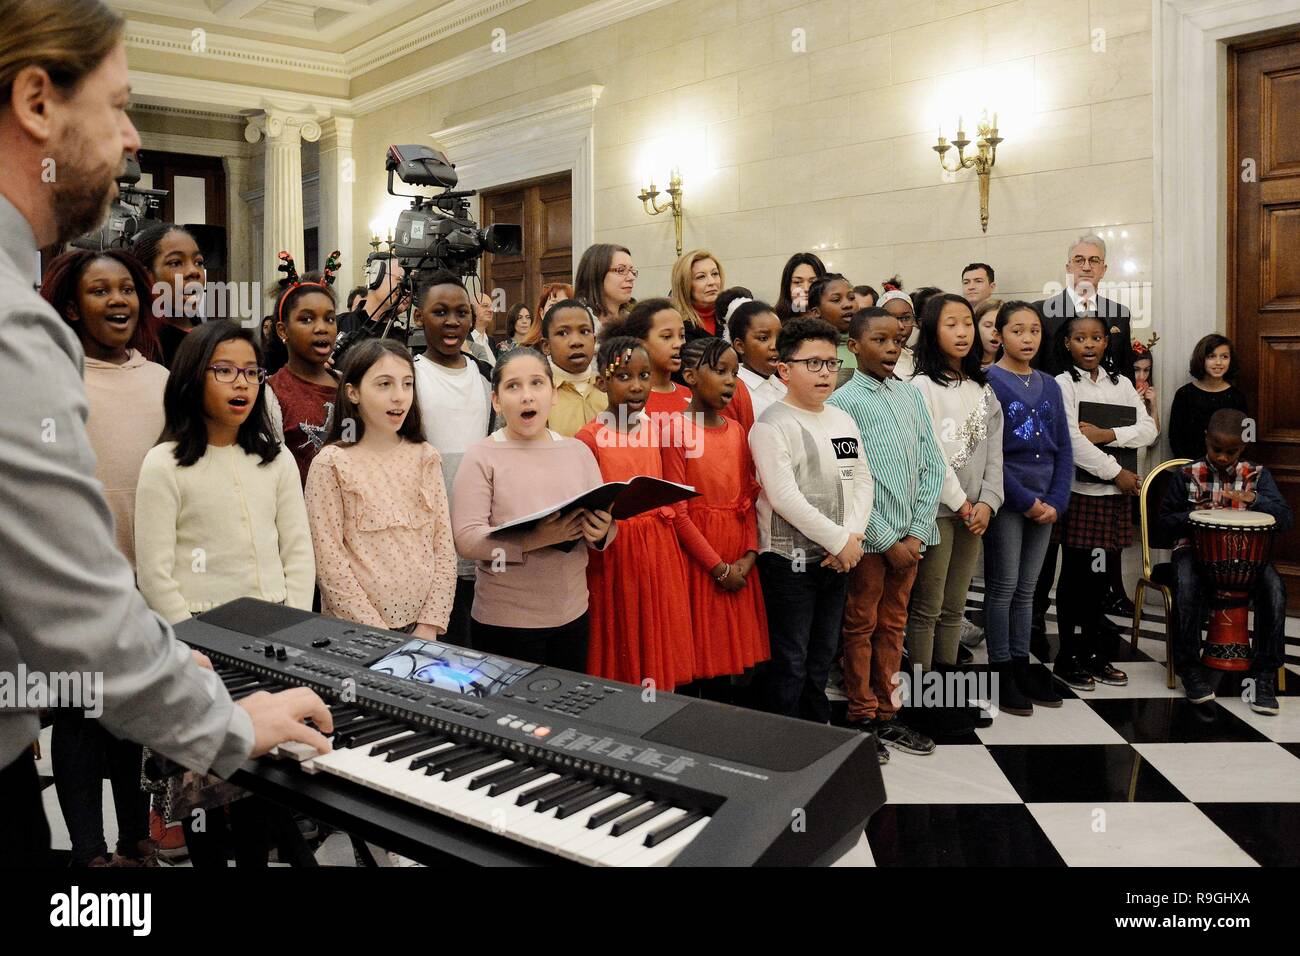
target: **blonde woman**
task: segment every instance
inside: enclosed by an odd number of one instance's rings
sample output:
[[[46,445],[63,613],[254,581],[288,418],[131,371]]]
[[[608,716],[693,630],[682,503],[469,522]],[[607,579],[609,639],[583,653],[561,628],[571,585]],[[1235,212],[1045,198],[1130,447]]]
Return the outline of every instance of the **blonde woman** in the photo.
[[[678,258],[671,272],[671,301],[683,318],[687,341],[705,336],[718,336],[719,330],[725,325],[716,314],[716,304],[719,294],[726,288],[725,273],[718,257],[705,250],[693,250]]]

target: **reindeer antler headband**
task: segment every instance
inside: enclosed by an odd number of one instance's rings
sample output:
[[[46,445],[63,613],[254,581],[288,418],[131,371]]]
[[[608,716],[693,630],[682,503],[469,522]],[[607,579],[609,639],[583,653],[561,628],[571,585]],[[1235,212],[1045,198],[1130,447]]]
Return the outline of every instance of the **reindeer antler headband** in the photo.
[[[282,321],[282,309],[290,291],[303,286],[316,286],[328,291],[334,284],[335,276],[340,264],[340,252],[336,249],[327,258],[323,271],[322,281],[301,281],[292,256],[288,251],[282,251],[277,255],[281,263],[276,269],[286,274],[288,284],[280,295],[277,310],[277,322]]]

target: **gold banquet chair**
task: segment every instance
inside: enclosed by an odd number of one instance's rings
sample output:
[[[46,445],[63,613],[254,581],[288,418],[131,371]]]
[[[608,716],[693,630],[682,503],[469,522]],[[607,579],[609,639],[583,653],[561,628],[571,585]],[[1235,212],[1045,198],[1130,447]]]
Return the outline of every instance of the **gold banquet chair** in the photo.
[[[1178,458],[1163,462],[1153,468],[1145,477],[1140,487],[1139,504],[1142,564],[1142,575],[1137,584],[1135,594],[1131,645],[1137,647],[1147,587],[1160,592],[1165,610],[1165,630],[1167,686],[1172,689],[1176,684],[1172,645],[1174,639],[1172,615],[1173,593],[1173,567],[1171,562],[1163,562],[1153,567],[1151,553],[1153,548],[1171,549],[1174,543],[1165,535],[1158,523],[1159,504],[1165,493],[1168,481],[1173,480],[1174,470],[1190,463],[1190,459]]]

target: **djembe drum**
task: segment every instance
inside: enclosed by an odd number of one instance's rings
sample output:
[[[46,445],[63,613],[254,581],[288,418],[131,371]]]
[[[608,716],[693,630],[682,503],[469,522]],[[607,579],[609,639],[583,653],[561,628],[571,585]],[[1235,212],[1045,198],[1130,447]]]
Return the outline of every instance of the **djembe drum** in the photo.
[[[1213,581],[1213,592],[1210,602],[1210,622],[1202,661],[1206,666],[1229,671],[1248,670],[1251,655],[1247,623],[1248,607],[1259,573],[1269,560],[1273,538],[1275,519],[1267,513],[1245,510],[1217,508],[1189,513],[1198,562]]]

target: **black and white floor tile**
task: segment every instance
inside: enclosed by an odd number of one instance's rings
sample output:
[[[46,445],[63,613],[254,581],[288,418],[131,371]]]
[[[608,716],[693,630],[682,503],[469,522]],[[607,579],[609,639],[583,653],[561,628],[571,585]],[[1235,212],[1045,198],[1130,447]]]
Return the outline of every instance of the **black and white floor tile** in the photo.
[[[1137,649],[1126,648],[1121,666],[1129,675],[1129,685],[1070,694],[1059,709],[1037,708],[1031,718],[1001,714],[962,743],[942,745],[930,756],[914,756],[891,750],[891,761],[882,768],[888,801],[867,825],[865,837],[839,865],[920,866],[1004,865],[1097,866],[1296,866],[1300,859],[1300,619],[1287,619],[1289,687],[1281,693],[1282,713],[1272,717],[1253,714],[1225,674],[1215,701],[1198,707],[1187,702],[1180,687],[1166,688],[1163,611],[1148,605]],[[968,606],[982,612],[982,585],[973,584]],[[1055,621],[1048,615],[1049,638],[1055,635]]]
[[[1300,618],[1287,618],[1289,682],[1277,717],[1257,715],[1222,681],[1217,701],[1198,707],[1187,702],[1180,687],[1166,688],[1163,611],[1148,605],[1137,649],[1124,645],[1121,667],[1129,674],[1129,685],[1066,696],[1060,709],[1037,708],[1032,718],[1004,714],[960,743],[942,745],[930,756],[913,756],[894,751],[883,771],[888,803],[871,818],[862,840],[837,865],[922,866],[1300,866]],[[67,833],[50,777],[48,729],[42,736],[44,795],[55,851],[69,850]],[[316,852],[321,865],[354,866],[352,847],[343,834],[332,834]],[[107,841],[111,848],[117,838],[111,792],[104,782],[104,816]],[[982,616],[983,590],[977,579],[967,601],[977,620]],[[1055,637],[1054,616],[1048,615],[1049,640]],[[986,659],[983,645],[975,649],[977,663]]]

